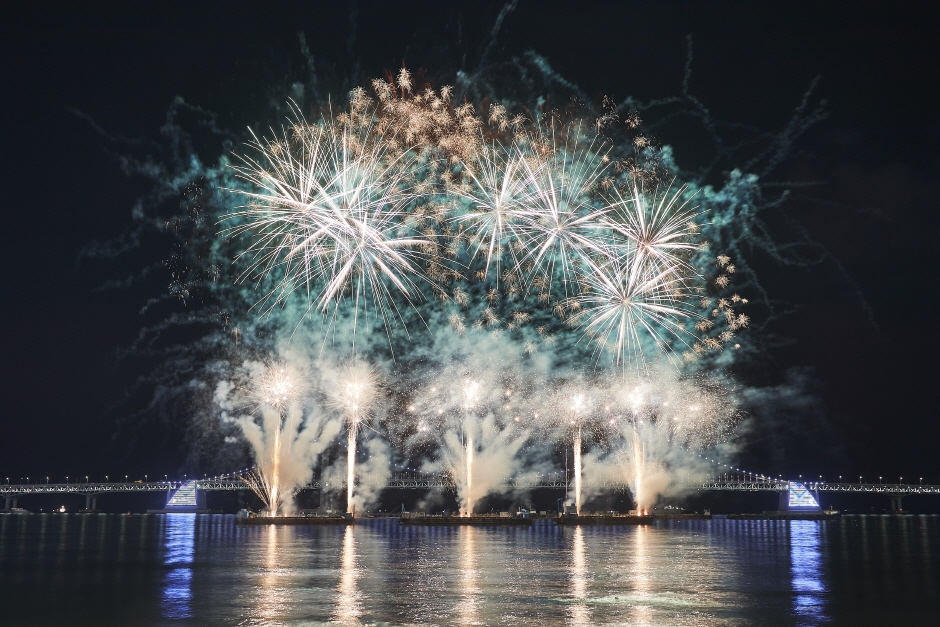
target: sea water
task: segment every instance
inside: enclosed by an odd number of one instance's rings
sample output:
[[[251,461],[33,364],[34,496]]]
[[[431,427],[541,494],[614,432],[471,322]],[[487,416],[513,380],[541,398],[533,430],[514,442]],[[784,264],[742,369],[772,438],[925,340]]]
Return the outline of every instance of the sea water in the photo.
[[[659,521],[650,525],[614,527],[562,527],[543,519],[528,527],[409,527],[393,519],[360,520],[349,526],[241,526],[229,515],[0,514],[0,625],[757,625],[940,625],[940,519],[935,516],[846,516],[834,521]]]

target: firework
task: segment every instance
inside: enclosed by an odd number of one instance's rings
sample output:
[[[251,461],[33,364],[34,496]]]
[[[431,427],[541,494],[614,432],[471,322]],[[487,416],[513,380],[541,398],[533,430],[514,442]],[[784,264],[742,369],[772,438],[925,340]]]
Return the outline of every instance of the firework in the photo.
[[[484,143],[472,161],[463,164],[467,183],[451,186],[452,193],[468,202],[470,207],[467,212],[454,218],[460,224],[470,226],[474,244],[472,254],[483,256],[485,260],[484,277],[489,273],[491,265],[496,269],[497,282],[503,253],[508,250],[514,261],[511,267],[518,266],[517,248],[511,245],[520,238],[520,230],[528,213],[526,206],[528,188],[530,184],[532,171],[521,148],[515,143],[507,150],[494,143]]]
[[[598,199],[595,191],[605,174],[608,164],[606,152],[593,142],[581,147],[575,138],[557,142],[553,135],[552,156],[545,164],[535,168],[529,166],[530,191],[526,201],[525,227],[520,240],[520,264],[523,269],[530,268],[530,277],[540,277],[545,282],[559,284],[567,296],[578,274],[578,268],[591,268],[593,258],[610,256],[609,240],[606,234],[607,225],[603,218],[611,208]],[[580,135],[580,128],[569,129],[569,136]]]
[[[697,233],[698,227],[694,221],[698,214],[697,208],[690,206],[691,199],[684,198],[685,188],[681,187],[658,195],[647,196],[635,182],[629,188],[630,194],[625,197],[617,187],[613,189],[615,200],[606,223],[613,232],[624,236],[631,245],[627,248],[637,265],[645,265],[649,271],[668,270],[690,282],[697,284],[698,274],[689,259],[699,248]]]
[[[582,480],[582,415],[587,409],[584,396],[579,394],[571,399],[572,422],[575,424],[575,432],[573,442],[574,486],[576,514],[581,514]]]
[[[377,392],[377,378],[372,368],[365,363],[354,363],[344,369],[330,394],[334,406],[340,409],[344,414],[347,430],[347,512],[354,514],[354,500],[356,475],[355,471],[358,436],[361,425],[368,419],[370,408]]]
[[[686,327],[689,320],[699,318],[698,310],[690,300],[694,295],[689,289],[685,278],[674,273],[673,268],[661,268],[652,257],[645,256],[629,256],[625,258],[612,258],[602,265],[596,265],[582,276],[585,287],[583,292],[569,300],[569,310],[573,311],[567,321],[573,326],[582,328],[584,332],[610,351],[618,364],[632,363],[640,366],[646,363],[646,340],[650,341],[662,352],[667,352],[671,341],[675,339],[688,345],[690,334]]]
[[[272,139],[256,139],[250,144],[258,157],[242,157],[234,172],[254,189],[233,191],[246,199],[246,203],[228,217],[235,223],[226,230],[228,237],[250,235],[250,243],[241,255],[251,260],[241,278],[266,279],[274,284],[261,300],[274,306],[302,287],[316,309],[324,313],[337,308],[342,300],[349,299],[356,315],[370,306],[386,325],[399,307],[392,291],[397,291],[408,300],[422,297],[415,280],[428,280],[419,272],[428,240],[409,229],[405,220],[413,194],[406,183],[415,161],[411,151],[391,151],[388,139],[380,141],[371,136],[371,129],[328,120],[309,125],[297,111],[291,129]]]
[[[462,513],[471,513],[482,497],[501,488],[499,482],[529,462],[515,458],[526,437],[525,425],[546,426],[574,455],[573,501],[580,512],[592,478],[599,476],[601,449],[631,460],[635,498],[648,504],[655,467],[667,467],[656,442],[685,449],[726,437],[727,416],[710,408],[695,414],[691,393],[646,393],[637,410],[605,378],[599,355],[609,353],[621,385],[631,376],[655,372],[662,357],[688,373],[699,355],[722,348],[750,319],[734,309],[747,301],[739,296],[724,296],[736,272],[730,258],[719,254],[708,271],[693,193],[674,181],[649,189],[636,161],[649,143],[636,144],[636,160],[614,159],[624,148],[590,132],[595,125],[545,116],[528,125],[499,105],[490,104],[486,123],[469,103],[452,103],[450,90],[423,89],[406,70],[393,79],[373,82],[376,100],[355,89],[348,110],[310,123],[295,109],[288,127],[255,139],[233,169],[242,186],[228,186],[242,202],[229,216],[225,235],[238,247],[239,281],[255,285],[253,306],[268,314],[272,328],[291,328],[296,343],[314,340],[348,354],[376,356],[389,348],[402,373],[410,407],[405,416],[383,418],[411,449],[427,456],[427,468],[446,469],[457,483]],[[358,363],[345,369],[324,395],[342,414],[347,433],[346,484],[349,511],[357,501],[356,481],[365,482],[366,468],[355,469],[359,430],[368,422],[378,383],[371,367]],[[293,388],[296,377],[282,376],[274,369],[262,376],[252,398],[281,417],[302,394]],[[260,487],[284,494],[276,455],[265,454]],[[355,331],[367,314],[385,325],[388,347],[376,348],[370,334]],[[283,450],[280,434],[297,430],[281,418],[269,430],[275,452]],[[316,311],[332,327],[297,332],[309,311]],[[670,418],[654,397],[687,407],[677,421]],[[578,379],[591,352],[596,359],[589,384]],[[495,366],[491,356],[503,350],[519,362]],[[510,401],[509,397],[529,375],[539,380]],[[302,301],[301,308],[285,306],[292,297]],[[703,387],[703,400],[714,395]]]
[[[303,375],[299,370],[289,363],[281,360],[273,359],[263,365],[263,369],[248,389],[248,395],[256,404],[256,410],[265,405],[271,407],[279,414],[283,414],[307,389],[303,382]]]

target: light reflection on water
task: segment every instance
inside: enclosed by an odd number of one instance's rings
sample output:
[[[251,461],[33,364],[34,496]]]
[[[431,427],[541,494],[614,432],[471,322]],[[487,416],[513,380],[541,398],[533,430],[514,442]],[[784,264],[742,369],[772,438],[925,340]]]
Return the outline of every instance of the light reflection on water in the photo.
[[[354,525],[347,525],[343,537],[341,561],[340,580],[337,593],[335,619],[343,625],[359,625],[362,612],[357,584],[359,573],[356,550],[355,529]]]
[[[637,625],[648,625],[653,624],[653,609],[649,603],[653,594],[652,576],[649,551],[650,529],[645,525],[636,527],[633,544],[634,554],[633,558],[634,582],[633,588],[636,600],[632,607],[632,622]]]
[[[166,519],[164,564],[170,567],[165,576],[162,599],[163,603],[163,617],[170,619],[181,619],[191,617],[192,586],[196,515],[190,514],[167,514]]]
[[[940,611],[940,517],[883,518],[847,517],[839,521],[666,521],[647,526],[566,528],[541,520],[530,528],[401,527],[396,520],[359,521],[355,526],[241,526],[230,516],[35,516],[0,516],[0,595],[5,600],[0,625],[305,625],[545,625],[668,625],[699,626],[857,624],[924,624],[922,617]]]
[[[279,583],[280,566],[279,561],[279,548],[278,535],[282,528],[272,525],[263,527],[260,531],[263,535],[264,556],[256,604],[251,614],[254,618],[258,618],[268,624],[280,624],[277,620],[282,613],[281,598],[284,594]]]
[[[588,571],[584,530],[581,526],[574,528],[572,544],[570,575],[571,596],[575,602],[568,607],[568,611],[571,624],[580,627],[591,625],[591,611],[587,603],[588,595]]]
[[[479,558],[476,540],[479,530],[472,527],[465,527],[459,539],[460,547],[459,573],[460,577],[460,599],[458,607],[458,615],[462,625],[474,625],[481,624],[478,614],[478,610],[481,603],[481,590],[478,579]]]
[[[790,549],[792,580],[792,587],[794,598],[794,612],[798,625],[818,625],[829,621],[826,612],[826,586],[824,582],[822,569],[821,535],[825,524],[817,521],[790,521]]]

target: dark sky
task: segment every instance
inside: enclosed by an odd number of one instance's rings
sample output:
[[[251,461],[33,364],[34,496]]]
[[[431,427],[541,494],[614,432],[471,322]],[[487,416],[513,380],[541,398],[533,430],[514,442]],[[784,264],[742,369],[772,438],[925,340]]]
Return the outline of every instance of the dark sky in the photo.
[[[648,99],[680,93],[689,34],[694,42],[693,92],[718,118],[774,129],[784,126],[815,76],[821,76],[815,97],[827,100],[829,116],[802,138],[792,159],[775,172],[776,179],[818,182],[798,192],[788,208],[793,218],[831,252],[832,260],[810,269],[766,267],[767,288],[794,311],[774,324],[767,370],[780,380],[789,367],[807,368],[824,412],[825,439],[810,456],[796,455],[781,468],[756,470],[812,474],[925,477],[939,483],[937,407],[937,260],[940,119],[937,114],[938,23],[928,3],[712,2],[521,2],[507,18],[490,56],[498,60],[533,48],[588,93]],[[180,472],[173,436],[148,425],[130,455],[125,449],[130,407],[119,401],[138,375],[115,355],[132,341],[142,324],[138,313],[147,292],[96,290],[107,279],[122,276],[136,260],[104,263],[79,258],[89,243],[118,236],[130,223],[130,209],[149,184],[121,173],[116,147],[93,127],[143,143],[159,140],[159,128],[175,95],[218,113],[220,123],[241,131],[279,83],[298,70],[298,32],[303,31],[312,52],[325,69],[357,61],[365,77],[407,65],[428,70],[478,57],[502,3],[483,0],[458,8],[442,3],[361,2],[352,17],[347,2],[278,5],[222,2],[190,3],[5,3],[0,16],[0,137],[4,215],[2,234],[3,299],[0,344],[4,366],[0,396],[0,475],[18,477]],[[356,27],[353,58],[346,53],[351,21]],[[683,160],[681,137],[672,139]]]

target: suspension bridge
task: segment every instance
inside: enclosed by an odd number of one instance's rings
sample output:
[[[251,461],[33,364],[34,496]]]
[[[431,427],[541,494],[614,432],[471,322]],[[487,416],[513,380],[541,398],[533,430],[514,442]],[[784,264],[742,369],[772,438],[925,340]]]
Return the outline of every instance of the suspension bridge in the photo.
[[[4,511],[16,510],[20,497],[40,494],[81,495],[86,497],[86,511],[97,511],[97,499],[107,494],[161,492],[167,493],[167,507],[202,508],[206,492],[252,490],[245,478],[250,469],[241,472],[198,479],[152,481],[146,480],[97,482],[88,480],[62,483],[40,482],[0,483],[0,498],[4,498]],[[673,485],[681,491],[772,492],[793,494],[796,489],[813,493],[818,497],[819,493],[843,493],[883,495],[890,499],[893,512],[901,510],[901,498],[912,495],[940,495],[940,485],[933,484],[892,482],[864,483],[790,480],[746,473],[720,473],[716,474],[690,474],[676,477]],[[448,473],[411,471],[392,472],[385,484],[384,489],[456,491],[456,483]],[[546,473],[529,473],[507,478],[493,491],[500,492],[547,489],[568,491],[572,484],[570,473],[558,471]],[[345,483],[332,483],[316,478],[298,487],[296,491],[345,490]],[[586,479],[582,485],[596,490],[627,491],[630,486],[624,482],[592,482]]]

